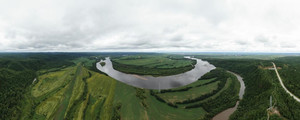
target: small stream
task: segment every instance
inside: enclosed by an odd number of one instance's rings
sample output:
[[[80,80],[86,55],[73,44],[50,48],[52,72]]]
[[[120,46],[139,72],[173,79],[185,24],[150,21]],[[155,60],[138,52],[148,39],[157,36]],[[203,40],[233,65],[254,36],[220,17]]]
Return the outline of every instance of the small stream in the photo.
[[[239,104],[239,102],[238,100],[236,104],[233,108],[229,108],[219,113],[211,119],[214,120],[228,120],[231,114],[233,114],[236,110]],[[239,99],[241,100],[243,97],[245,89],[245,85],[242,77],[239,75],[235,73],[228,71],[230,73],[236,76],[241,85],[239,93]]]

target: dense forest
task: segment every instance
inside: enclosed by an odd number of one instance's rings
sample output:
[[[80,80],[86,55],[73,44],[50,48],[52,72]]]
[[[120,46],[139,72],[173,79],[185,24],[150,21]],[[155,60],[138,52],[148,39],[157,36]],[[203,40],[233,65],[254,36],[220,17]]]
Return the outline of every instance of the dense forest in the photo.
[[[300,57],[298,56],[290,56],[292,57],[287,57],[277,58],[275,62],[278,67],[278,65],[282,68],[278,69],[278,71],[281,76],[284,83],[288,90],[290,91],[297,96],[300,96],[300,81],[299,83],[300,75]]]
[[[296,120],[300,118],[300,103],[296,102],[292,97],[287,94],[280,85],[276,75],[274,71],[267,69],[263,69],[272,65],[271,62],[274,61],[280,66],[284,65],[283,61],[271,60],[249,59],[236,59],[232,58],[230,59],[208,58],[203,58],[218,67],[221,67],[228,70],[233,71],[241,75],[244,79],[246,87],[245,91],[246,91],[243,99],[238,107],[238,109],[231,117],[231,119],[246,119],[244,120],[253,119],[267,119],[267,115],[269,114],[267,110],[269,107],[269,100],[271,95],[274,100],[274,108],[278,110],[280,114],[271,113],[271,117],[275,119],[287,119]],[[287,58],[280,58],[283,59],[289,59]]]

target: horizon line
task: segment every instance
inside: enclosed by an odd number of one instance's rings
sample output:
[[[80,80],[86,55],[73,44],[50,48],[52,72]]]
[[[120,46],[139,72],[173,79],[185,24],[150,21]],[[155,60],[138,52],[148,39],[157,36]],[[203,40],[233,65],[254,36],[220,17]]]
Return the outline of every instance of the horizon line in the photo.
[[[225,52],[217,51],[202,51],[197,52],[183,51],[105,51],[101,52],[97,51],[26,51],[22,52],[18,51],[5,51],[1,52],[0,50],[0,53],[182,53],[180,54],[185,53],[246,53],[250,54],[254,53],[267,54],[300,54],[300,52],[261,52],[243,51],[240,52],[236,51],[223,51]]]

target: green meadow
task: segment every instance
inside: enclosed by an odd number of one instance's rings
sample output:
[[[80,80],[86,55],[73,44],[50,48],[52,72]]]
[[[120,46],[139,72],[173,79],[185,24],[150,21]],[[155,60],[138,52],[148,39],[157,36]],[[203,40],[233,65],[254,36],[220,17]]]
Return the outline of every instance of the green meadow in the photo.
[[[115,57],[111,59],[113,64],[114,69],[126,73],[145,75],[161,76],[172,75],[182,73],[190,70],[193,69],[196,62],[195,60],[183,58],[183,56],[179,57],[178,56],[158,55],[136,55],[132,56],[129,56]]]

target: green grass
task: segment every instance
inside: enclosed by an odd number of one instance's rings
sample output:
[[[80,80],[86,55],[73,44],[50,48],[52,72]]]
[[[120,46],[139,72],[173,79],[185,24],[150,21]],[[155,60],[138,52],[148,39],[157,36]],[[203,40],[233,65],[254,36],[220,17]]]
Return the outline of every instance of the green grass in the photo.
[[[188,59],[184,59],[182,55],[181,58],[169,56],[161,56],[141,55],[134,55],[132,56],[125,56],[118,58],[112,58],[113,68],[119,71],[127,73],[144,75],[163,76],[172,75],[182,73],[190,70],[193,69],[196,62],[195,60]]]
[[[70,101],[70,99],[72,95],[73,90],[75,82],[79,79],[76,78],[79,77],[83,74],[81,74],[82,70],[82,68],[81,64],[78,64],[77,66],[76,73],[76,77],[74,77],[68,85],[68,86],[64,94],[64,98],[61,102],[61,103],[58,108],[56,112],[54,114],[53,118],[56,119],[64,118],[65,115]]]
[[[79,62],[77,66],[73,66],[55,71],[46,73],[38,77],[38,80],[26,94],[26,100],[24,100],[23,106],[22,110],[28,110],[28,112],[22,114],[21,118],[26,119],[68,119],[72,118],[77,119],[109,119],[112,117],[112,113],[114,94],[115,85],[116,81],[110,77],[91,71],[87,69]]]
[[[120,82],[117,82],[114,102],[115,104],[120,103],[122,104],[121,111],[121,118],[124,120],[132,120],[139,119],[143,120],[148,119],[162,120],[169,119],[183,120],[188,118],[191,119],[196,119],[204,115],[206,112],[201,108],[192,109],[188,110],[179,108],[175,108],[171,107],[166,104],[159,101],[154,97],[150,95],[149,90],[146,90],[146,103],[148,104],[148,108],[142,107],[144,106],[140,103],[143,102],[138,98],[136,96],[136,90],[135,88]]]
[[[74,85],[70,99],[68,107],[66,112],[68,112],[70,108],[71,108],[74,103],[75,102],[79,100],[77,99],[81,99],[80,98],[84,93],[85,82],[83,80],[84,78],[88,78],[89,76],[88,70],[84,69],[86,68],[80,67],[81,71],[80,69],[79,73],[77,73],[77,76],[76,76]],[[78,104],[77,102],[76,104]]]
[[[69,68],[62,69],[56,72],[52,72],[48,73],[42,75],[37,78],[38,82],[39,83],[36,83],[32,90],[32,94],[34,97],[38,97],[42,95],[52,91],[64,85],[70,81],[75,73],[74,69],[77,69],[74,67],[67,67]]]
[[[50,117],[54,114],[56,110],[60,105],[60,104],[63,100],[64,96],[64,92],[66,91],[68,87],[66,87],[64,88],[55,94],[44,101],[41,102],[37,107],[35,113],[36,111],[36,116],[35,114],[34,119],[37,118],[42,117],[42,116],[46,118],[46,119],[50,119]]]
[[[165,100],[167,100],[167,102],[173,103],[189,99],[193,99],[199,96],[204,95],[208,93],[212,92],[212,91],[217,89],[218,83],[221,81],[217,81],[210,84],[206,85],[205,85],[198,87],[194,87],[186,91],[180,92],[171,92],[162,94],[158,94],[158,96],[159,96]]]
[[[195,82],[191,84],[189,84],[185,86],[182,87],[194,87],[206,84],[215,80],[217,79],[215,78],[211,78],[209,79],[200,79]]]
[[[160,93],[171,92],[185,91],[190,89],[194,87],[197,87],[208,84],[212,82],[216,81],[216,78],[212,78],[208,79],[201,79],[194,82],[190,84],[176,88],[171,89],[161,90],[160,89]],[[159,90],[154,90],[152,91],[158,92]]]
[[[120,82],[117,82],[116,85],[115,95],[114,104],[120,103],[122,104],[121,111],[121,118],[124,120],[138,120],[145,119],[145,113],[144,115],[145,110],[141,104],[140,103],[140,99],[136,97],[136,89],[133,87]]]
[[[82,102],[77,110],[74,114],[74,119],[77,120],[82,120],[83,119],[85,115],[85,111],[89,101],[89,95],[87,95],[86,99]]]
[[[192,60],[180,59],[174,59],[163,56],[147,56],[139,55],[137,56],[130,56],[122,57],[118,59],[112,59],[116,62],[121,64],[128,65],[141,66],[149,68],[177,68],[187,66],[192,64],[193,63]]]
[[[149,105],[149,107],[147,110],[147,112],[149,119],[162,120],[168,119],[172,120],[176,119],[177,120],[186,120],[187,118],[190,119],[198,119],[202,117],[206,112],[201,107],[193,109],[187,110],[188,109],[176,108],[171,107],[166,104],[156,100],[156,98],[150,95],[149,94],[147,101]]]
[[[221,93],[230,87],[229,86],[232,84],[232,79],[227,79],[225,86],[219,91],[215,94],[214,95],[207,98],[201,101],[199,101],[191,103],[179,105],[181,107],[189,106],[201,103],[205,102],[211,99],[214,99],[223,94]]]
[[[91,116],[99,116],[100,114],[100,119],[107,119],[111,118],[112,106],[113,99],[114,97],[114,93],[116,81],[114,80],[110,77],[100,74],[91,71],[92,75],[92,77],[88,79],[87,78],[88,87],[88,91],[92,101],[94,97],[95,99],[95,106],[91,107],[91,109],[86,110],[91,112]],[[101,110],[99,114],[99,112],[94,110],[99,105],[101,106]],[[104,103],[101,102],[105,101],[104,102]]]
[[[83,66],[88,67],[92,67],[93,65],[96,61],[96,59],[93,59],[85,57],[82,57],[78,58],[72,61],[76,64],[81,63]]]

